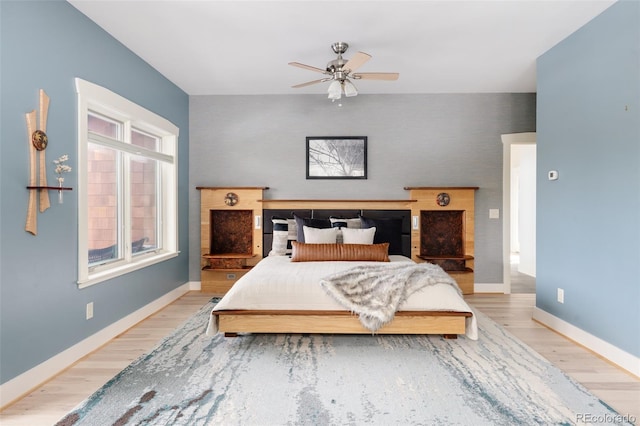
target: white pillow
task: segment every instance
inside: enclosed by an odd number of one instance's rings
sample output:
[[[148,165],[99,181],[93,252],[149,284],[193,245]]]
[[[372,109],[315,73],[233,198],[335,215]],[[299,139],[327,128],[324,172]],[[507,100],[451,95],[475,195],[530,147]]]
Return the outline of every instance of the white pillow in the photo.
[[[376,228],[375,226],[370,228],[361,229],[343,228],[341,229],[344,244],[373,244]]]
[[[337,239],[337,235],[339,230],[338,228],[316,228],[305,226],[303,228],[305,243],[316,244],[321,244],[330,243],[335,244]]]

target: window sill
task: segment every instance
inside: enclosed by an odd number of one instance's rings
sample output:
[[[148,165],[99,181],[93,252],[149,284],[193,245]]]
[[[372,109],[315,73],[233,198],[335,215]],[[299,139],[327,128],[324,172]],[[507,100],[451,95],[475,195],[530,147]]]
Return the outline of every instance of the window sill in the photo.
[[[115,278],[126,274],[152,265],[157,264],[178,256],[179,252],[171,252],[169,253],[164,253],[149,257],[145,257],[139,260],[123,265],[96,272],[90,273],[87,279],[83,280],[79,280],[77,284],[79,289],[85,288],[101,282]]]

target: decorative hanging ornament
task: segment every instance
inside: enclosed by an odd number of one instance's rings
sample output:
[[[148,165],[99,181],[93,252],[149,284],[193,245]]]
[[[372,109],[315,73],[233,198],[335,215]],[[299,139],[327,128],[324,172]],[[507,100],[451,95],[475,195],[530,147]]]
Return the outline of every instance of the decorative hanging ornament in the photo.
[[[447,206],[450,202],[450,196],[448,193],[442,192],[437,195],[437,197],[436,201],[439,206],[443,207]]]
[[[30,164],[29,187],[47,187],[46,164],[45,150],[48,144],[48,138],[46,134],[46,128],[48,111],[50,99],[42,89],[39,90],[39,117],[36,110],[34,110],[26,114],[26,120],[29,139],[29,154]],[[36,205],[36,190],[39,194],[39,210],[41,213],[50,207],[49,192],[45,189],[32,188],[30,190],[25,230],[35,235],[37,234]],[[39,167],[36,157],[39,156]],[[35,124],[38,117],[40,123]]]
[[[236,205],[238,201],[238,195],[232,192],[228,192],[230,193],[227,193],[224,199],[226,205],[231,206],[232,206]]]

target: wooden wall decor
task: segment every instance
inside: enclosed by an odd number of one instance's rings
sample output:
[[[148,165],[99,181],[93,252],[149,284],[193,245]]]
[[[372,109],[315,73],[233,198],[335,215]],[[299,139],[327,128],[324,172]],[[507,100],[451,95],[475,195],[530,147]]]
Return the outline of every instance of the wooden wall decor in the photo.
[[[28,138],[30,171],[29,172],[29,187],[30,189],[25,230],[35,235],[37,234],[36,192],[39,192],[39,210],[41,213],[50,207],[50,203],[48,190],[36,189],[36,186],[47,188],[47,186],[45,150],[48,144],[48,138],[46,134],[46,130],[48,111],[50,100],[44,90],[40,89],[39,94],[39,117],[35,109],[26,114],[26,118]],[[39,155],[39,164],[35,157]],[[38,117],[40,121],[36,124]],[[37,181],[36,174],[38,175]]]
[[[37,205],[39,200],[39,210],[41,214],[50,207],[49,190],[57,190],[59,193],[59,202],[62,202],[62,190],[71,190],[72,188],[62,186],[62,180],[59,180],[59,186],[48,186],[46,172],[46,161],[45,150],[49,143],[48,137],[46,133],[47,121],[50,99],[44,91],[40,88],[39,95],[39,111],[33,110],[26,114],[26,124],[28,136],[29,164],[29,178],[27,187],[29,194],[25,231],[35,235],[37,234]],[[65,172],[71,171],[70,167],[66,166]]]

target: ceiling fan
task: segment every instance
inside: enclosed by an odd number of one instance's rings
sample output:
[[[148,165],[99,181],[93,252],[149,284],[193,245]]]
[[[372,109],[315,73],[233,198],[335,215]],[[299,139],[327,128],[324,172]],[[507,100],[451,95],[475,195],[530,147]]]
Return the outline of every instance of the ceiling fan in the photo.
[[[336,42],[331,45],[332,50],[339,56],[335,59],[327,63],[326,69],[319,68],[295,62],[290,62],[289,65],[325,74],[327,77],[292,86],[294,88],[299,88],[323,82],[331,81],[328,90],[328,98],[334,101],[341,98],[343,95],[347,97],[356,96],[358,92],[351,80],[357,80],[361,79],[372,80],[397,80],[400,73],[384,73],[378,72],[356,73],[356,70],[370,59],[370,55],[363,52],[357,52],[350,60],[345,60],[342,56],[350,46],[344,42]]]

